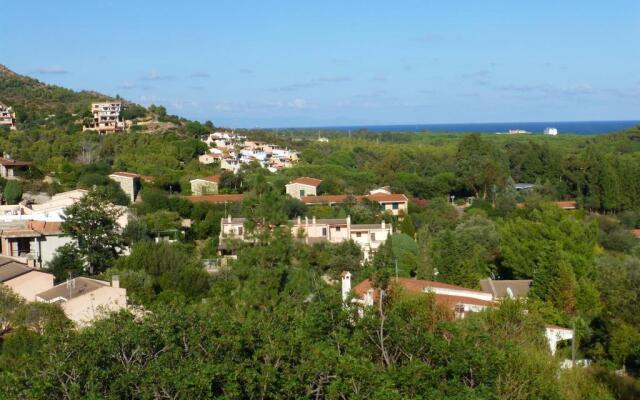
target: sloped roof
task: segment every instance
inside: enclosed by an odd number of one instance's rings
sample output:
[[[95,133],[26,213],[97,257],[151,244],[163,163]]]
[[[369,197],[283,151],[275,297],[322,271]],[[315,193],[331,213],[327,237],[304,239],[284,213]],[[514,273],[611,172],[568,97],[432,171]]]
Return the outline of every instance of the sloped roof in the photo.
[[[190,181],[191,182],[197,181],[199,180],[211,182],[215,183],[219,183],[220,181],[220,176],[218,175],[213,175],[209,176],[197,178],[196,178]]]
[[[310,186],[317,187],[321,184],[322,180],[314,178],[308,177],[300,177],[288,182],[291,184],[296,184],[294,183],[308,185]]]
[[[35,269],[29,267],[25,264],[15,261],[11,261],[0,266],[0,283],[6,282],[35,270]]]
[[[372,201],[381,202],[407,202],[408,198],[403,194],[389,194],[380,193],[376,194],[365,196],[368,200]]]
[[[50,289],[36,295],[43,300],[48,301],[58,298],[62,298],[68,301],[69,300],[86,294],[94,291],[102,287],[110,286],[110,282],[103,281],[82,277],[77,277],[68,282],[70,283],[65,282],[55,286]]]
[[[0,165],[7,166],[28,166],[32,165],[32,162],[9,159],[2,157],[0,157]]]

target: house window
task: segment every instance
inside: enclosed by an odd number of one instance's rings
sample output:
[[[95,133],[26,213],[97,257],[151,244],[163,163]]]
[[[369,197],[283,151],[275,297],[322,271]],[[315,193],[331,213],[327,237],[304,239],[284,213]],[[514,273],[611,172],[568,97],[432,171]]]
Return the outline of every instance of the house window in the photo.
[[[361,232],[357,232],[356,235],[356,237],[360,238],[361,236]]]
[[[392,208],[393,210],[397,210],[399,207],[399,203],[392,203]]]
[[[336,227],[336,232],[340,232],[341,231],[341,227]]]
[[[305,196],[305,192],[304,190],[300,190],[299,193],[300,197],[304,197]]]
[[[241,235],[239,236],[243,235],[243,227],[238,227],[238,235]]]
[[[370,236],[371,241],[375,241],[376,240],[375,237],[375,233],[371,233]]]
[[[327,228],[322,228],[322,236],[325,236],[326,238],[327,234]]]

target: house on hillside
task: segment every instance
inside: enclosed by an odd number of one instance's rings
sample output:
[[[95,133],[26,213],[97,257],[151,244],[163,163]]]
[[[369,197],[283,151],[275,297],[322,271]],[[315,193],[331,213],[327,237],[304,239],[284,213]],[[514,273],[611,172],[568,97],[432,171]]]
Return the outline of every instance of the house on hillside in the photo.
[[[53,287],[54,279],[54,275],[31,267],[14,259],[0,256],[0,284],[4,285],[12,290],[27,301],[35,301],[37,294]]]
[[[123,132],[126,126],[121,117],[122,103],[118,101],[111,102],[100,102],[92,103],[91,110],[93,117],[92,121],[84,126],[82,130],[96,130],[101,134],[117,132]]]
[[[114,276],[111,282],[82,277],[75,278],[55,286],[36,295],[36,301],[58,304],[60,305],[68,318],[73,321],[79,326],[84,326],[90,323],[96,319],[104,316],[111,312],[115,312],[127,307],[126,289],[120,288],[118,276]]]
[[[200,196],[204,195],[213,194],[217,194],[219,186],[220,180],[220,175],[212,175],[208,176],[194,179],[190,181],[191,187],[191,191],[192,195]]]
[[[132,203],[136,201],[141,187],[141,179],[140,175],[134,173],[126,172],[115,172],[111,174],[108,177],[118,183],[122,189],[129,197]]]
[[[408,198],[403,194],[395,194],[378,193],[374,194],[353,196],[347,195],[325,195],[307,196],[301,197],[301,201],[307,205],[333,205],[346,202],[350,199],[359,202],[367,200],[379,204],[381,213],[388,213],[395,216],[402,216],[408,214]]]
[[[456,318],[464,318],[467,313],[481,311],[487,308],[495,305],[493,297],[491,294],[473,289],[463,287],[434,281],[422,280],[411,278],[394,278],[390,280],[391,291],[395,285],[409,294],[423,294],[428,293],[433,294],[436,301],[450,308],[455,314]],[[366,279],[352,288],[351,285],[351,274],[348,272],[342,272],[342,295],[345,300],[349,298],[349,293],[353,294],[352,304],[368,307],[373,306],[376,300],[380,300],[380,289],[375,287],[370,279]]]
[[[292,197],[300,200],[302,198],[306,196],[317,196],[317,189],[323,180],[307,177],[300,177],[291,181],[285,185],[287,194]]]
[[[11,257],[32,267],[43,268],[53,259],[57,249],[65,244],[73,242],[74,239],[64,233],[61,228],[62,222],[57,222],[34,220],[20,220],[0,221],[0,254],[3,256]]]
[[[20,174],[26,172],[31,167],[32,163],[28,161],[23,161],[15,160],[5,157],[0,157],[0,177],[7,179],[19,179]]]
[[[340,243],[351,240],[361,248],[365,260],[369,259],[372,255],[393,233],[392,226],[383,221],[379,224],[352,224],[350,216],[346,218],[329,219],[303,218],[288,221],[293,237],[309,245],[320,243]],[[253,238],[248,236],[244,227],[245,218],[233,218],[229,217],[222,219],[219,246],[221,251],[228,249],[227,241],[237,241],[252,242]]]
[[[15,113],[12,108],[0,102],[0,127],[7,126],[14,131],[16,128],[16,118]]]

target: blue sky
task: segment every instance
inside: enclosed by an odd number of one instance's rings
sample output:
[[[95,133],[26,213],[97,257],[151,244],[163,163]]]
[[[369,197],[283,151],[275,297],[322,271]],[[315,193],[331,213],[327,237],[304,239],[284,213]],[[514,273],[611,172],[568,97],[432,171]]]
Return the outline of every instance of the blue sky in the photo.
[[[63,1],[1,1],[5,17],[0,24],[0,62],[18,72],[73,89],[92,89],[145,104],[164,104],[170,112],[223,126],[248,127],[324,126],[333,125],[472,122],[640,119],[640,1],[627,1],[474,1],[269,1]]]

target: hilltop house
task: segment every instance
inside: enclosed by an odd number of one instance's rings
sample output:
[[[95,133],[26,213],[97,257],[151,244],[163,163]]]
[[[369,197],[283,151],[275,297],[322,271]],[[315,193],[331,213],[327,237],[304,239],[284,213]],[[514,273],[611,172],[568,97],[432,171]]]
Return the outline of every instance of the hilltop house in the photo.
[[[0,157],[0,177],[7,179],[19,179],[20,172],[23,172],[28,170],[32,164],[31,162],[27,161],[23,161],[15,160],[8,158],[4,157]]]
[[[393,234],[391,225],[384,222],[377,224],[352,224],[350,216],[346,218],[333,219],[299,218],[289,221],[292,234],[295,238],[309,245],[323,242],[332,243],[341,243],[345,241],[352,240],[360,247],[366,260]],[[222,219],[219,246],[220,251],[227,250],[229,241],[237,240],[251,243],[253,238],[248,235],[244,226],[246,218],[233,218],[229,217]]]
[[[211,175],[213,176],[208,176],[194,179],[190,181],[191,187],[191,191],[192,195],[200,196],[204,195],[213,194],[217,194],[219,186],[220,180],[220,176],[216,175]]]
[[[7,126],[11,129],[16,129],[16,121],[15,114],[12,109],[12,108],[0,102],[0,127]]]
[[[115,172],[111,174],[110,173],[109,178],[117,182],[125,193],[129,196],[131,203],[135,202],[141,188],[141,179],[140,175],[134,173],[126,172]]]
[[[83,130],[95,130],[102,134],[114,132],[123,132],[126,126],[124,121],[122,120],[121,115],[122,103],[118,101],[112,102],[102,102],[92,103],[91,110],[93,117],[92,121],[83,127]]]
[[[36,301],[59,304],[62,308],[68,318],[73,321],[79,326],[84,326],[110,312],[118,311],[127,307],[126,289],[120,288],[118,276],[114,276],[111,283],[104,281],[82,277],[75,278],[44,291],[36,295]]]
[[[27,301],[35,301],[37,293],[53,288],[54,278],[53,274],[29,267],[25,264],[10,258],[0,256],[0,284],[4,285],[12,290]]]
[[[306,196],[317,196],[317,189],[323,180],[307,177],[300,177],[290,181],[286,186],[285,184],[287,194],[292,197],[300,200],[302,198]]]

